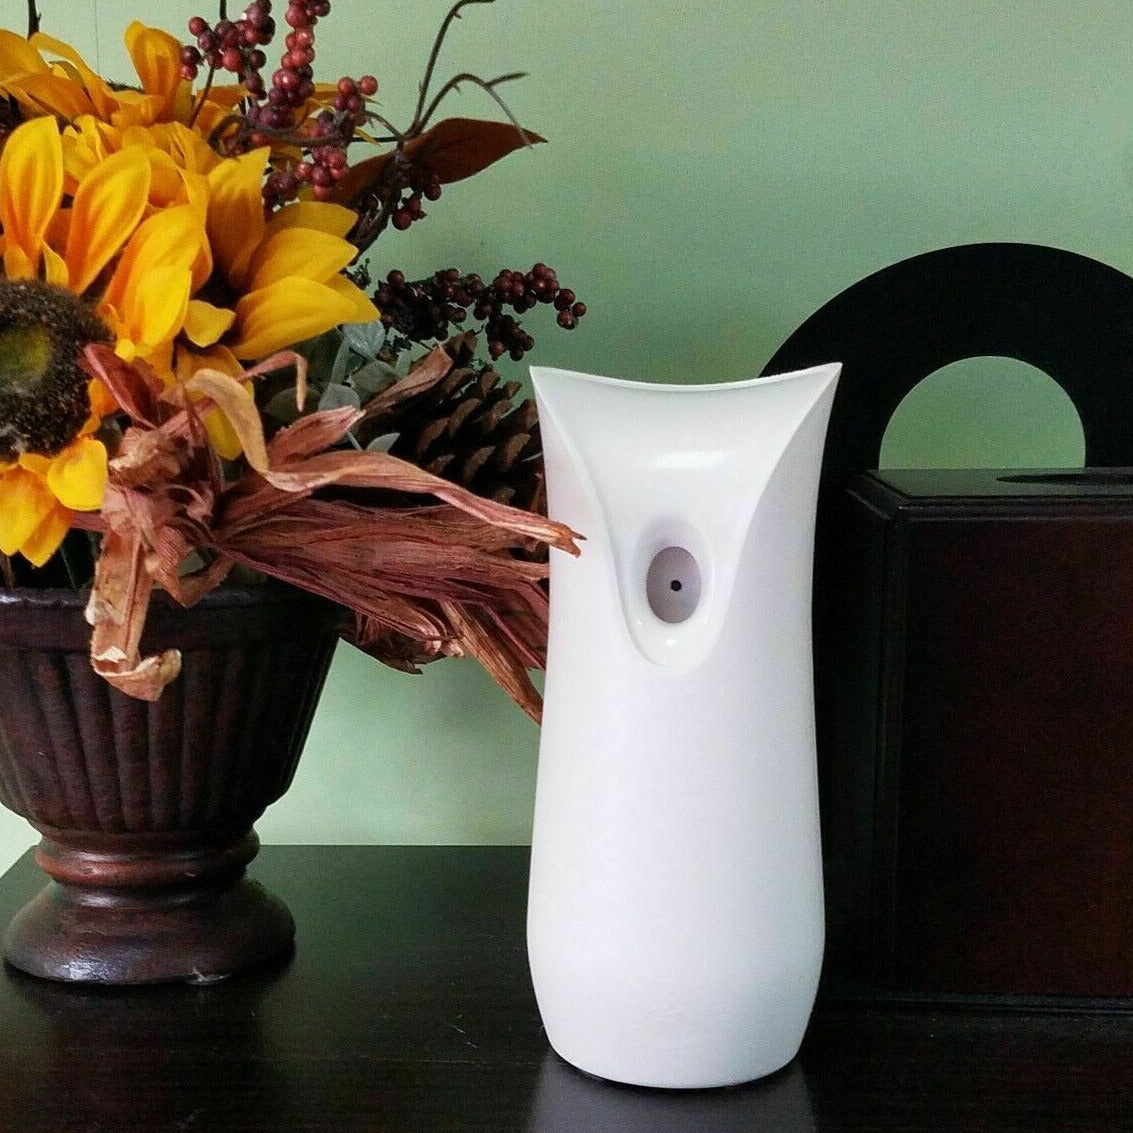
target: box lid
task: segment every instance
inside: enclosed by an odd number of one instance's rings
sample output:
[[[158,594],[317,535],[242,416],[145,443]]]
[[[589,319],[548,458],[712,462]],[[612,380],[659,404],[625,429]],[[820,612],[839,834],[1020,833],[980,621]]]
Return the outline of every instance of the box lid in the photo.
[[[1029,499],[1048,504],[1063,499],[1077,502],[1133,499],[1133,468],[1062,468],[1058,469],[883,469],[864,473],[867,479],[910,501],[1011,500],[1019,502]]]

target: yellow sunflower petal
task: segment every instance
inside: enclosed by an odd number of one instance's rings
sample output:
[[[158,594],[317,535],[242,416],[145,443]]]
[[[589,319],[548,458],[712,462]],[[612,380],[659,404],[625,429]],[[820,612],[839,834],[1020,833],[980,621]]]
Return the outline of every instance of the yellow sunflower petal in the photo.
[[[121,126],[117,130],[121,146],[138,145],[157,148],[161,127],[157,125],[146,126],[141,124],[132,123]]]
[[[51,464],[52,458],[37,453],[21,453],[18,458],[17,463],[23,468],[45,479]]]
[[[243,367],[230,350],[222,346],[213,346],[200,352],[178,348],[175,370],[177,380],[183,382],[189,380],[199,369],[213,369],[237,378],[243,373]],[[238,435],[225,414],[218,409],[213,409],[203,415],[203,423],[213,448],[224,460],[235,460],[243,450]],[[245,387],[250,398],[253,393],[249,387]]]
[[[194,293],[204,286],[213,273],[214,260],[211,246],[206,234],[206,225],[208,206],[207,180],[194,174],[184,173],[184,186],[187,205],[197,218],[197,228],[198,234],[197,253],[191,265]]]
[[[173,363],[174,345],[173,341],[168,341],[153,349],[148,352],[145,359],[165,388],[168,388],[174,384]]]
[[[91,416],[100,420],[117,412],[120,408],[117,401],[100,379],[92,378],[88,383],[88,392],[91,408]]]
[[[174,366],[174,375],[176,380],[180,382],[188,381],[200,369],[213,369],[234,377],[240,377],[244,372],[244,367],[228,348],[220,345],[214,345],[198,351],[178,345]]]
[[[186,238],[190,244],[194,292],[203,286],[212,273],[213,262],[205,227],[207,218],[209,192],[207,179],[204,175],[180,168],[176,158],[154,143],[168,141],[167,126],[131,127],[121,132],[123,142],[143,146],[150,165],[150,184],[148,208],[153,215],[147,218],[147,224],[157,215],[164,215],[176,209],[184,210],[171,222],[178,230],[169,234],[180,240],[180,235],[193,230]]]
[[[207,239],[198,211],[187,205],[167,209],[153,215],[143,222],[131,237],[114,271],[104,296],[104,304],[114,308],[124,315],[125,298],[131,286],[147,273],[162,267],[191,268],[197,260],[202,245],[207,245]]]
[[[264,236],[270,237],[282,229],[294,227],[318,230],[339,237],[345,237],[358,218],[354,211],[343,206],[331,203],[310,201],[300,201],[278,210],[267,223]]]
[[[205,347],[214,344],[231,326],[235,319],[235,312],[221,308],[201,300],[189,300],[184,326],[184,331],[189,340],[198,346]]]
[[[141,220],[150,190],[151,166],[144,149],[138,146],[130,146],[106,159],[81,181],[75,193],[65,256],[69,271],[71,289],[80,294],[86,290],[114,255],[122,248]]]
[[[153,207],[159,209],[186,202],[185,176],[172,156],[153,145],[151,140],[146,146],[146,154],[150,169],[149,204]]]
[[[10,245],[5,243],[3,256],[4,274],[11,279],[22,279],[34,277],[38,274],[38,265],[30,259],[18,245]]]
[[[69,272],[65,260],[48,245],[44,244],[42,250],[44,258],[46,282],[62,287],[69,287]]]
[[[187,122],[193,116],[193,126],[191,131],[203,142],[232,114],[241,100],[247,97],[247,90],[241,85],[214,85],[208,92],[207,98],[198,111],[193,110],[194,103],[190,103],[186,113],[181,113],[180,107],[176,107],[174,116],[179,122]],[[213,160],[201,168],[206,173],[219,159],[213,150]],[[189,90],[189,83],[182,89]]]
[[[45,231],[59,205],[63,187],[62,147],[55,119],[44,117],[25,122],[11,134],[0,156],[0,224],[6,236],[4,259],[5,271],[9,278],[24,278],[37,272]]]
[[[81,84],[61,75],[45,72],[40,74],[25,75],[8,82],[5,86],[25,111],[33,115],[55,116],[70,121],[83,115],[96,113],[94,104]]]
[[[183,198],[186,204],[195,209],[201,219],[202,227],[207,221],[209,194],[208,181],[206,176],[187,170],[181,169],[181,174],[183,186]]]
[[[247,95],[247,89],[241,84],[214,84],[209,93],[209,100],[227,111],[233,110]]]
[[[0,475],[0,553],[13,556],[33,534],[55,506],[55,499],[42,478],[22,467],[18,466]]]
[[[129,26],[125,34],[125,43],[145,93],[172,100],[181,82],[180,69],[180,58],[181,44],[171,35],[159,29],[149,27],[135,20]]]
[[[84,115],[64,129],[62,136],[67,191],[73,192],[78,183],[111,153],[120,148],[118,131],[90,115]]]
[[[251,257],[261,239],[265,226],[261,188],[264,169],[269,150],[263,147],[240,157],[223,160],[208,175],[210,192],[207,225],[209,239],[216,260],[232,285],[243,290]]]
[[[29,41],[32,47],[53,56],[65,59],[72,65],[88,95],[96,112],[101,118],[108,119],[117,107],[117,100],[108,84],[93,70],[89,67],[78,52],[70,45],[42,32],[37,32]]]
[[[261,243],[250,261],[248,291],[255,291],[287,277],[301,277],[322,283],[336,275],[354,259],[356,252],[355,247],[339,237],[314,230],[288,227],[276,233]]]
[[[193,131],[200,133],[202,139],[209,137],[231,115],[232,111],[214,102],[210,98],[203,106],[194,121]]]
[[[240,334],[232,349],[237,358],[245,360],[261,357],[314,336],[355,317],[355,304],[326,285],[311,280],[291,277],[250,293],[239,300],[236,311]]]
[[[78,511],[97,510],[101,505],[107,477],[108,458],[105,446],[99,441],[89,437],[80,437],[53,459],[47,474],[47,484],[53,494],[65,507]]]
[[[168,151],[181,169],[191,173],[206,174],[222,160],[202,136],[181,123],[175,122],[166,125]]]
[[[56,503],[33,532],[21,545],[20,552],[36,567],[43,566],[59,547],[71,526],[72,512],[61,504]]]
[[[157,120],[163,101],[155,96],[149,96],[135,90],[124,90],[119,93],[119,108],[112,117],[112,123],[116,128],[123,129],[133,125],[151,125]]]
[[[218,409],[214,408],[203,415],[202,420],[212,448],[223,460],[236,460],[243,451],[239,436],[226,415]],[[254,396],[249,388],[244,387],[250,399]]]
[[[9,77],[20,76],[31,73],[46,73],[49,67],[32,45],[23,37],[7,29],[0,29],[0,84]]]
[[[143,356],[173,339],[184,324],[191,286],[191,275],[188,269],[175,266],[159,266],[142,274],[133,282],[127,294],[122,314],[129,337]]]
[[[326,281],[326,286],[344,299],[352,303],[355,312],[348,321],[357,322],[366,322],[374,320],[380,317],[380,312],[371,300],[366,296],[364,292],[343,275],[338,275]]]

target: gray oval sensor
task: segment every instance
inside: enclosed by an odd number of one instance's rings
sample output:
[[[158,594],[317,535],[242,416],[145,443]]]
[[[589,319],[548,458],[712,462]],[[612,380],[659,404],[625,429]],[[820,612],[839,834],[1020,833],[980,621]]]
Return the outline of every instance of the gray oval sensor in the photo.
[[[655,615],[665,623],[679,623],[688,619],[698,607],[701,593],[701,573],[697,562],[693,555],[685,548],[673,546],[662,550],[653,559],[648,569],[646,582],[648,602]]]

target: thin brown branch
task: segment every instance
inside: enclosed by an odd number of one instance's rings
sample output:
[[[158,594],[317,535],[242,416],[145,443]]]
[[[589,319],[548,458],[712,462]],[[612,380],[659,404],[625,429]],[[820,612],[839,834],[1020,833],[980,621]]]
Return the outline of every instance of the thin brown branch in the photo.
[[[420,88],[419,98],[414,117],[414,126],[407,132],[412,136],[415,127],[422,123],[422,111],[428,99],[428,92],[439,56],[449,29],[454,20],[460,17],[461,10],[469,5],[493,3],[495,0],[457,0],[444,19],[433,44]]]
[[[193,127],[207,100],[213,84],[216,71],[215,67],[210,66],[205,84],[193,108],[188,124],[189,128]],[[224,6],[222,2],[221,9],[223,13]]]
[[[440,104],[447,95],[458,88],[460,83],[469,82],[486,91],[503,111],[519,133],[525,146],[531,146],[530,141],[515,116],[507,105],[494,89],[499,84],[521,78],[526,77],[525,71],[502,75],[492,80],[484,80],[472,73],[461,73],[448,80],[433,99],[419,124],[418,133],[425,127]]]
[[[277,128],[257,126],[254,133],[261,134],[266,138],[287,145],[299,146],[306,149],[311,150],[329,146],[340,146],[350,139],[344,139],[340,133],[334,132],[327,135],[316,137],[311,137],[286,128]]]
[[[395,175],[387,179],[383,192],[375,193],[359,214],[358,220],[347,237],[358,250],[359,257],[367,251],[388,226],[401,195],[402,181]],[[400,144],[394,152],[394,164],[404,160]]]
[[[10,557],[0,552],[0,578],[7,589],[16,589],[16,581],[13,566]]]
[[[386,142],[393,142],[402,143],[407,139],[407,135],[399,130],[383,116],[371,111],[366,114],[370,120],[376,122],[390,132],[390,137],[380,137],[376,139],[379,143]]]
[[[36,8],[36,0],[27,0],[28,24],[27,38],[31,38],[34,35],[39,32],[41,17]]]
[[[280,128],[257,125],[253,131],[268,140],[287,146],[293,146],[308,150],[348,144],[354,139],[344,136],[337,128],[327,135],[312,137],[290,128]],[[220,149],[224,135],[230,129],[235,127],[238,134],[247,134],[251,132],[245,116],[239,113],[233,113],[225,116],[214,128],[207,139],[213,149]],[[392,131],[396,129],[382,117],[375,115],[370,116]],[[394,138],[388,141],[402,141],[402,134]]]

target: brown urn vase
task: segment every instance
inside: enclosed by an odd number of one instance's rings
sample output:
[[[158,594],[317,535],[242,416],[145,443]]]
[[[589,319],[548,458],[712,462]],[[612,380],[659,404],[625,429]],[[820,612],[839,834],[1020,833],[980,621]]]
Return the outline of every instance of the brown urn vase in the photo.
[[[335,607],[293,589],[268,584],[217,590],[187,610],[160,596],[152,603],[142,647],[146,653],[175,646],[182,652],[182,672],[155,703],[141,702],[118,692],[95,674],[88,663],[89,629],[83,617],[85,591],[0,590],[0,803],[28,819],[43,836],[35,858],[52,880],[17,914],[3,937],[4,958],[27,973],[59,980],[130,984],[175,980],[210,981],[287,950],[294,939],[294,922],[285,905],[244,874],[259,845],[251,825],[290,785],[337,641]]]

